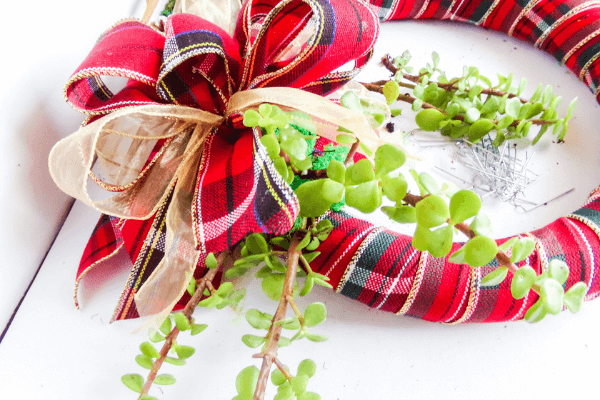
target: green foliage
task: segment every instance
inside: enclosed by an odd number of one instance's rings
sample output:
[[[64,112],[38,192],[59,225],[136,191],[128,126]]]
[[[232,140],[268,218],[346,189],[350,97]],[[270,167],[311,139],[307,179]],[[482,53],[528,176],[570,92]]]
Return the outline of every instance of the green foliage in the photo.
[[[183,313],[175,313],[174,315],[173,313],[173,318],[178,329],[183,332],[189,329],[190,329],[190,323],[187,318]]]
[[[257,329],[261,329],[268,330],[271,325],[272,315],[260,312],[260,311],[255,309],[247,310],[245,317],[247,321],[253,328]]]
[[[417,114],[415,118],[416,122],[420,129],[427,131],[437,131],[440,127],[440,123],[446,119],[446,115],[440,111],[436,109],[429,108],[422,110]]]
[[[565,293],[564,298],[564,304],[567,309],[573,313],[577,313],[581,308],[583,301],[588,289],[584,282],[577,282]]]
[[[450,212],[447,204],[443,198],[436,195],[426,197],[418,202],[415,208],[417,223],[420,227],[427,228],[433,228],[441,225],[447,221],[450,217]]]
[[[193,347],[178,344],[173,346],[174,349],[179,359],[184,360],[191,357],[195,352],[195,350]]]
[[[401,100],[411,103],[413,111],[417,112],[415,120],[420,129],[427,131],[441,130],[441,134],[455,139],[462,138],[475,143],[488,134],[494,135],[493,145],[498,146],[508,140],[528,137],[532,126],[540,126],[539,131],[532,141],[534,146],[550,128],[560,143],[564,140],[576,101],[572,101],[564,118],[559,118],[556,110],[561,98],[553,94],[550,85],[544,91],[540,84],[531,99],[525,99],[521,97],[527,85],[526,78],[515,84],[511,73],[507,76],[498,75],[498,85],[493,85],[491,79],[483,75],[474,67],[464,67],[462,75],[450,78],[438,68],[439,56],[432,56],[433,63],[419,69],[419,75],[410,73],[414,70],[407,65],[410,56],[405,52],[402,56],[394,58],[392,62],[398,69],[394,77],[384,84],[381,88],[389,104],[393,104],[392,100],[397,99],[396,88],[401,86],[412,87],[412,95],[402,96]]]
[[[238,394],[233,400],[251,400],[255,391],[258,380],[259,374],[259,369],[255,366],[250,366],[245,368],[237,375],[235,383],[236,390]]]
[[[383,93],[386,99],[387,104],[390,105],[394,103],[398,98],[400,94],[400,87],[396,81],[391,80],[391,81],[386,82],[383,87]]]
[[[157,375],[154,381],[155,384],[160,385],[172,385],[176,383],[176,379],[170,374],[160,374],[162,375]]]
[[[215,256],[212,252],[207,255],[207,257],[205,263],[207,267],[207,268],[212,269],[217,268],[218,264]]]
[[[477,236],[470,240],[464,245],[465,259],[470,266],[475,267],[485,266],[493,260],[497,252],[497,246],[494,240],[484,236]]]
[[[273,400],[320,400],[321,398],[318,394],[306,391],[309,381],[314,375],[316,371],[316,364],[311,359],[306,359],[299,363],[296,376],[291,376],[289,370],[286,365],[284,367],[289,377],[288,379],[279,369],[275,369],[271,374],[271,381],[277,388],[277,393]]]
[[[406,163],[406,153],[400,148],[391,144],[385,144],[378,147],[375,153],[374,159],[375,163],[375,172],[377,176],[381,176],[397,169]]]
[[[158,351],[156,349],[151,343],[147,342],[143,342],[139,347],[141,352],[145,355],[152,358],[157,358],[160,356]]]
[[[153,363],[153,359],[147,355],[141,354],[142,355],[137,355],[135,358],[136,363],[139,365],[143,368],[150,370],[152,367]]]
[[[534,240],[528,237],[522,237],[517,240],[512,246],[512,250],[511,261],[512,263],[516,263],[525,259],[532,253],[535,248],[535,244]]]
[[[312,327],[318,325],[325,321],[327,313],[324,303],[313,303],[307,307],[304,313],[305,326]]]
[[[508,272],[508,267],[499,267],[485,276],[481,281],[480,286],[484,287],[489,286],[495,286],[499,284],[504,281],[507,276]]]
[[[481,208],[481,201],[478,195],[469,190],[460,190],[453,195],[450,201],[449,209],[450,213],[451,223],[456,224],[461,223],[468,219],[477,215]]]
[[[520,268],[514,275],[511,284],[511,292],[512,296],[516,299],[521,299],[525,297],[530,290],[536,279],[537,275],[535,271],[531,266],[525,266]]]
[[[133,391],[137,393],[141,393],[143,387],[144,381],[143,377],[141,375],[137,374],[126,374],[128,375],[123,375],[121,378],[122,383],[127,387]]]

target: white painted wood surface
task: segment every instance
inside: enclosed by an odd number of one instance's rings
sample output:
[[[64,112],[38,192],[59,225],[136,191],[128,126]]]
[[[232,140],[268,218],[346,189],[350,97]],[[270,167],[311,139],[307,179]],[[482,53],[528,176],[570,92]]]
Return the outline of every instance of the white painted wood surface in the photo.
[[[522,322],[500,324],[445,326],[380,312],[318,288],[309,300],[326,302],[329,313],[328,321],[314,332],[329,336],[329,341],[321,345],[303,341],[281,350],[281,359],[294,370],[299,361],[310,356],[318,365],[317,375],[309,382],[309,389],[318,392],[324,400],[405,399],[512,399],[596,396],[597,362],[600,357],[600,300],[586,304],[579,315],[564,313],[533,326]],[[115,270],[105,276],[90,276],[83,288],[82,310],[73,310],[72,289],[77,263],[98,215],[76,202],[22,306],[0,346],[0,399],[135,399],[135,394],[120,384],[120,376],[129,372],[146,373],[134,361],[138,345],[145,339],[143,334],[129,335],[142,322],[138,320],[108,324],[128,272]],[[516,77],[527,76],[532,90],[538,82],[551,82],[566,100],[579,95],[580,101],[566,144],[537,151],[536,168],[551,170],[551,179],[527,195],[529,199],[546,200],[574,186],[576,192],[533,213],[514,212],[510,206],[484,202],[495,223],[497,237],[543,226],[555,218],[577,208],[600,181],[598,162],[600,145],[596,129],[600,121],[600,111],[589,91],[552,59],[527,45],[477,28],[448,23],[406,22],[383,24],[376,59],[384,50],[399,53],[407,47],[416,59],[426,60],[433,49],[440,53],[443,69],[459,74],[463,64],[476,65],[489,72],[514,72]],[[258,362],[250,357],[255,352],[241,344],[240,335],[254,332],[242,318],[230,310],[214,311],[198,310],[196,320],[210,325],[200,336],[182,338],[180,343],[192,345],[198,350],[185,367],[166,366],[163,372],[174,373],[179,382],[173,386],[152,389],[151,394],[163,400],[183,398],[230,399],[235,395],[234,381],[238,370]],[[70,34],[80,41],[67,47],[67,35],[57,58],[46,58],[45,66],[66,79],[96,35],[126,13],[129,7],[112,2],[98,10],[89,3],[69,3],[69,17],[60,21],[76,24]],[[249,286],[245,307],[273,311],[275,307],[249,279],[239,282]],[[44,105],[60,115],[70,113],[57,94]],[[53,141],[73,130],[64,117],[55,125]],[[386,75],[373,63],[360,79],[370,82]],[[3,282],[11,282],[13,268],[2,264]],[[421,157],[444,162],[432,149],[420,152]],[[451,150],[446,149],[445,160],[451,159]],[[32,146],[40,160],[42,150]],[[96,16],[83,23],[84,15]],[[275,394],[272,386],[268,398]],[[428,169],[419,163],[417,169]],[[75,124],[76,116],[68,117]],[[42,184],[53,187],[47,180]]]

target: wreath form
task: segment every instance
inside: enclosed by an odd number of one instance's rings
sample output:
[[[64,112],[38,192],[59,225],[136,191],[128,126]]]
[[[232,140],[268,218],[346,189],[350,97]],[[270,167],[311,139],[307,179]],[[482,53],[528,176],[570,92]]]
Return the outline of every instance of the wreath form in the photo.
[[[498,266],[496,259],[484,267],[472,269],[467,265],[449,264],[448,257],[436,258],[411,246],[412,237],[388,230],[352,216],[343,211],[330,211],[325,216],[334,226],[332,233],[319,247],[321,254],[310,263],[314,270],[327,276],[337,292],[377,309],[427,320],[452,324],[466,322],[500,322],[521,319],[538,298],[532,291],[523,299],[515,300],[510,291],[510,278],[496,286],[480,287],[481,278]],[[468,0],[369,0],[372,9],[381,21],[412,19],[434,19],[467,22],[528,41],[552,55],[580,78],[598,98],[600,94],[600,3],[583,1],[519,0],[472,1]],[[540,229],[524,234],[536,242],[534,253],[516,265],[533,267],[538,274],[546,270],[551,259],[560,259],[569,265],[570,273],[565,289],[582,280],[589,288],[584,300],[590,300],[600,295],[600,281],[596,279],[600,249],[600,188],[593,191],[582,208]],[[89,270],[102,264],[124,247],[137,261],[112,319],[125,319],[138,317],[132,296],[151,272],[135,268],[141,258],[148,257],[140,237],[150,238],[164,234],[157,228],[161,218],[148,221],[124,220],[106,215],[102,215],[84,252],[77,274],[75,297],[77,303],[77,284]],[[194,275],[199,277],[206,272],[202,256]],[[462,243],[454,243],[450,255],[461,247]],[[187,293],[178,304],[185,304],[189,298]],[[325,144],[324,140],[317,142],[316,149]],[[498,239],[499,245],[509,239]],[[161,207],[157,215],[165,215]]]
[[[531,291],[524,299],[515,300],[510,291],[511,278],[491,287],[480,287],[481,278],[499,266],[496,259],[482,269],[449,263],[448,257],[461,247],[463,243],[454,243],[450,254],[444,258],[434,258],[429,253],[416,251],[410,244],[413,238],[359,220],[344,212],[329,213],[326,217],[335,225],[334,233],[318,248],[323,253],[313,261],[318,272],[329,276],[337,292],[374,308],[431,321],[453,324],[465,322],[501,322],[522,319],[529,308],[537,301],[538,295]],[[551,54],[587,84],[595,95],[599,96],[600,58],[600,4],[581,1],[516,1],[512,0],[478,1],[408,1],[397,0],[390,4],[373,1],[375,11],[382,21],[410,19],[433,19],[466,22],[501,32],[529,42]],[[569,265],[570,275],[565,289],[582,280],[589,288],[584,300],[591,300],[600,294],[600,284],[596,278],[600,251],[600,189],[596,189],[590,195],[584,207],[540,229],[522,234],[535,240],[535,250],[529,257],[518,263],[519,267],[529,265],[539,274],[547,270],[549,262],[554,259],[565,261]],[[509,239],[498,239],[497,244],[501,244]]]

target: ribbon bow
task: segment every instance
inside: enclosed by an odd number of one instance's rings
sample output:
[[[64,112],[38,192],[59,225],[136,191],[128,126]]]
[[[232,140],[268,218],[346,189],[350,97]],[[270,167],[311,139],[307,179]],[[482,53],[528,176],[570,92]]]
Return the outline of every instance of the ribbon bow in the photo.
[[[262,0],[246,2],[241,10],[233,39],[217,26],[194,15],[176,14],[167,18],[164,34],[136,20],[121,21],[103,34],[91,52],[66,85],[65,96],[74,108],[92,115],[92,121],[55,145],[50,155],[50,173],[61,190],[106,214],[127,219],[149,220],[159,209],[166,209],[166,236],[156,236],[164,251],[164,257],[134,297],[139,315],[169,312],[184,292],[202,254],[222,251],[234,245],[249,232],[283,234],[292,228],[299,211],[298,202],[292,190],[279,176],[260,142],[260,130],[241,126],[241,113],[266,102],[306,112],[325,129],[317,133],[331,137],[339,125],[351,130],[366,143],[373,132],[362,115],[338,106],[320,96],[335,90],[354,77],[370,57],[378,31],[378,20],[367,5],[357,0]],[[114,95],[100,79],[103,74],[128,78],[126,86]],[[349,72],[331,72],[350,61],[356,62]],[[299,46],[294,40],[303,35],[309,39]]]

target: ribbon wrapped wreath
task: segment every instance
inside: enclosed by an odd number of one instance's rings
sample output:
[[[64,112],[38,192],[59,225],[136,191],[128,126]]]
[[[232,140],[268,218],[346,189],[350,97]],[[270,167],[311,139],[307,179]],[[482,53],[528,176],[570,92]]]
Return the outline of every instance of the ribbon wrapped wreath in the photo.
[[[239,113],[264,101],[302,110],[333,126],[348,126],[368,140],[369,127],[361,128],[364,120],[311,93],[325,95],[349,81],[368,60],[379,29],[374,14],[382,21],[406,19],[448,19],[472,23],[529,41],[548,52],[570,68],[599,96],[600,86],[600,5],[596,2],[531,0],[459,1],[419,0],[370,1],[370,10],[363,2],[332,0],[248,1],[242,7],[233,39],[216,26],[189,14],[173,14],[166,22],[164,35],[138,21],[123,21],[106,32],[66,86],[66,98],[76,108],[98,118],[58,144],[51,154],[51,171],[60,188],[104,212],[87,245],[77,275],[77,283],[90,269],[100,266],[125,247],[134,266],[113,318],[126,319],[181,307],[190,299],[184,289],[192,274],[198,278],[205,273],[203,258],[207,252],[225,250],[249,232],[285,232],[292,226],[299,207],[291,190],[278,176],[258,141],[259,131],[242,128]],[[520,319],[537,299],[535,292],[517,301],[510,294],[510,279],[491,287],[480,287],[480,278],[497,266],[496,261],[478,270],[448,262],[412,248],[410,237],[380,228],[343,212],[329,212],[326,216],[336,228],[320,247],[321,254],[310,264],[316,272],[327,275],[337,292],[382,310],[445,323],[506,321]],[[587,301],[600,294],[597,266],[600,255],[600,190],[595,190],[584,207],[528,235],[536,241],[536,250],[518,265],[530,265],[540,274],[554,257],[566,261],[571,271],[566,288],[581,280],[588,286]],[[128,85],[114,96],[99,79],[102,74],[129,77]],[[108,192],[118,193],[110,199],[92,201],[86,190],[89,176]],[[295,37],[307,29],[314,29],[306,45],[299,51],[286,52]],[[340,73],[330,72],[354,59],[356,69]]]

